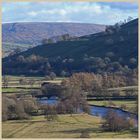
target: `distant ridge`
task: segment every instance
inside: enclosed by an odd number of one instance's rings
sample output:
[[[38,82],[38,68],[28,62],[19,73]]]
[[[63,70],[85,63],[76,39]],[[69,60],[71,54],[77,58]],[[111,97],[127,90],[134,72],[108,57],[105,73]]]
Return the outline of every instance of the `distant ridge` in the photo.
[[[92,24],[82,23],[63,23],[56,22],[58,23],[40,22],[23,22],[19,23],[8,23],[2,24],[2,42],[6,42],[8,43],[10,42],[18,44],[31,44],[31,45],[40,43],[42,39],[47,38],[48,38],[59,35],[67,34],[67,33],[74,36],[81,36],[89,34],[91,34],[103,31],[105,30],[105,25]]]
[[[66,34],[68,34],[72,36],[77,36],[77,37],[81,36],[86,35],[97,33],[105,30],[105,25],[92,24],[82,23],[69,23],[59,22],[55,23],[51,22],[20,22],[18,23],[6,23],[2,24],[2,40],[3,52],[3,56],[7,56],[10,53],[16,48],[20,48],[22,52],[23,51],[40,44],[43,39],[47,39],[52,37],[55,36]]]

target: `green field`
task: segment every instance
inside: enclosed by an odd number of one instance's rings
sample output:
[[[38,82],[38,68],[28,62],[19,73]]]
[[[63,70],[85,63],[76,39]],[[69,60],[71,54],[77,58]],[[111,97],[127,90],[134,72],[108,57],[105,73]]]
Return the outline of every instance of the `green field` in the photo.
[[[53,83],[60,84],[61,82],[64,78],[58,77],[59,78],[55,78],[55,80],[49,80],[47,81],[43,78],[45,77],[32,77],[16,76],[9,76],[7,75],[9,81],[8,82],[8,86],[6,87],[2,87],[2,92],[7,94],[12,93],[20,93],[18,94],[30,92],[32,90],[36,90],[40,89],[42,83],[44,82],[48,82]],[[20,84],[19,81],[21,78],[25,79],[27,82],[31,80],[33,80],[36,82],[32,85],[28,84],[29,83],[22,85]]]
[[[26,91],[30,91],[30,90],[18,88],[10,87],[12,88],[2,88],[2,92],[5,93],[5,92],[8,93],[15,93],[13,92],[17,93],[16,92]]]
[[[2,134],[3,138],[80,138],[81,132],[86,131],[90,132],[89,133],[91,138],[135,138],[137,137],[137,133],[129,130],[120,132],[104,132],[101,127],[103,121],[101,118],[85,114],[79,114],[71,116],[69,115],[59,115],[58,120],[53,122],[49,122],[44,119],[44,116],[40,116],[32,117],[32,119],[28,120],[17,120],[7,121],[2,123]],[[27,77],[21,76],[24,78],[28,81],[29,80],[35,80],[35,84],[33,86],[26,84],[28,85],[20,85],[18,80],[22,77],[16,76],[8,76],[9,80],[9,83],[7,88],[2,88],[2,92],[5,94],[9,95],[18,94],[22,94],[28,93],[33,90],[37,90],[41,85],[41,83],[45,82],[44,77]],[[118,100],[116,101],[112,101],[115,105],[115,107],[119,107],[120,108],[122,104],[125,104],[127,108],[125,109],[132,112],[132,108],[136,107],[136,103],[137,104],[135,100],[126,100],[120,101],[122,100]],[[92,101],[94,100],[87,102],[91,105],[110,106],[108,101]],[[59,77],[61,78],[57,78],[54,80],[50,80],[49,82],[55,83],[59,84],[64,78]],[[132,87],[122,87],[115,89],[110,89],[113,90],[117,90],[132,89],[130,88]],[[131,88],[136,88],[135,86]]]
[[[88,104],[92,105],[105,106],[111,106],[111,107],[113,106],[108,103],[111,101],[112,103],[116,105],[112,107],[122,108],[120,107],[123,105],[127,106],[126,107],[126,109],[123,109],[131,112],[135,111],[132,109],[135,108],[136,108],[137,104],[138,103],[134,100],[116,100],[112,101],[111,100],[109,101],[99,101],[91,100],[93,101],[88,101]]]
[[[10,80],[11,81],[18,81],[20,78],[24,78],[28,80],[32,80],[31,79],[39,81],[37,80],[44,80],[45,77],[40,77],[38,76],[34,77],[28,76],[30,77],[26,76],[18,76],[6,75]],[[56,77],[55,81],[56,80],[61,80],[66,79],[61,77]]]
[[[138,86],[127,86],[126,87],[122,87],[112,88],[107,89],[109,90],[126,90],[133,89],[138,90]]]
[[[7,121],[2,123],[2,134],[3,138],[79,138],[81,134],[81,132],[86,131],[88,131],[91,138],[135,138],[137,137],[137,133],[129,130],[120,132],[104,132],[101,128],[102,121],[101,118],[92,116],[85,114],[81,114],[77,115],[73,115],[72,117],[69,115],[59,115],[57,121],[49,122],[44,119],[44,116],[40,116],[34,117],[30,120],[23,120]]]
[[[18,76],[12,76],[8,75],[6,76],[8,79],[8,86],[19,86],[17,85],[22,86],[20,85],[19,84],[19,80],[22,78],[26,80],[27,82],[31,80],[34,80],[35,82],[34,86],[35,85],[38,86],[36,85],[41,85],[41,83],[46,82],[51,82],[54,83],[52,82],[57,83],[61,83],[62,80],[66,78],[58,77],[53,80],[48,80],[46,81],[45,78],[46,77],[32,77]],[[26,85],[22,85],[25,86],[30,86],[28,84]]]

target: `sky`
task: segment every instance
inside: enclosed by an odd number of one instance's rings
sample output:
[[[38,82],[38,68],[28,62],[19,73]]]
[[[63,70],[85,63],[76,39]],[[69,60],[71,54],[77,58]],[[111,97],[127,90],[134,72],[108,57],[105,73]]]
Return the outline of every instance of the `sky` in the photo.
[[[8,2],[4,2],[2,5],[2,21],[3,23],[24,22],[67,22],[82,23],[86,23],[107,24],[115,24],[115,23],[123,20],[128,18],[130,16],[134,18],[134,19],[138,17],[138,5],[137,3],[119,2]]]

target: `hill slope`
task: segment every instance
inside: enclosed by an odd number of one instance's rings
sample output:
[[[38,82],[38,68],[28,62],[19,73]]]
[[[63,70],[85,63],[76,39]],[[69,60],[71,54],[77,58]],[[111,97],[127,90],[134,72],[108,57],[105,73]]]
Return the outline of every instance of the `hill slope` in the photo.
[[[85,36],[77,38],[77,40],[69,41],[61,41],[56,43],[45,45],[41,45],[19,54],[24,56],[25,58],[28,57],[33,54],[38,55],[42,57],[48,58],[55,72],[57,73],[62,70],[69,71],[70,73],[73,71],[84,71],[103,72],[107,71],[108,72],[122,71],[130,68],[130,69],[137,68],[138,48],[138,21],[137,19],[123,25],[122,25],[119,31],[111,33],[103,32],[95,34]],[[10,65],[8,65],[9,58],[7,58],[3,60],[5,64],[4,67],[10,68]],[[18,56],[14,56],[9,59],[11,59],[15,60]],[[71,63],[68,61],[72,59]],[[11,63],[11,67],[13,67],[12,65]],[[18,66],[17,64],[16,67]]]
[[[72,36],[80,36],[96,33],[105,30],[105,25],[90,24],[74,23],[56,23],[36,22],[29,22],[25,23],[6,23],[2,25],[2,36],[3,48],[4,52],[6,51],[10,51],[10,49],[14,48],[12,47],[17,45],[15,44],[23,44],[18,46],[22,49],[23,48],[22,46],[30,45],[34,46],[40,44],[42,40],[42,39],[51,38],[51,37],[65,34],[69,34]],[[12,45],[7,46],[10,48],[5,47],[7,43]]]

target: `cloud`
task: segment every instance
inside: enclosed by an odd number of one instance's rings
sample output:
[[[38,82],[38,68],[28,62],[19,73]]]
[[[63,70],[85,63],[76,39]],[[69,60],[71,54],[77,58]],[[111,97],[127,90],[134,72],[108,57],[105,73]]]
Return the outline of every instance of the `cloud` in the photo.
[[[28,15],[33,16],[37,16],[39,14],[36,12],[32,11],[28,13]]]
[[[2,8],[2,15],[3,13],[2,20],[4,22],[20,22],[24,21],[29,22],[37,22],[41,21],[48,22],[76,22],[85,23],[83,22],[90,23],[111,24],[115,24],[114,23],[127,18],[129,16],[131,16],[135,18],[138,17],[138,5],[135,3],[131,4],[133,3],[111,2],[21,2],[14,2],[10,3],[3,3]]]

